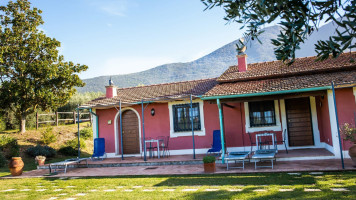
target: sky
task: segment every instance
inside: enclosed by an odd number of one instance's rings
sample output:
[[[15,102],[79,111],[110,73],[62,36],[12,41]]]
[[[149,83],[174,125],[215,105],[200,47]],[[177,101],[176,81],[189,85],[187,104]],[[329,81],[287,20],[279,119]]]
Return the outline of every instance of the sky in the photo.
[[[42,16],[45,23],[40,28],[47,36],[56,38],[61,43],[60,54],[64,55],[65,60],[87,65],[89,69],[85,72],[81,73],[80,77],[84,79],[105,75],[125,74],[142,71],[159,65],[176,62],[189,62],[201,57],[238,38],[242,35],[237,24],[229,24],[222,18],[226,15],[221,7],[205,11],[205,5],[199,0],[78,0],[30,0],[31,4],[43,11]]]

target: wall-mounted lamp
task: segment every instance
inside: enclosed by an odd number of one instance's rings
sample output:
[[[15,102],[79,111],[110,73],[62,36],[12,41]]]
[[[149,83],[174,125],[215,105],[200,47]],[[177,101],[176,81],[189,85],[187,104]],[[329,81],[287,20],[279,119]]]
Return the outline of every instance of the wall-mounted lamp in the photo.
[[[155,114],[155,109],[153,107],[151,110],[151,115],[154,116]]]
[[[110,120],[108,120],[108,124],[111,125],[112,123],[112,121]]]

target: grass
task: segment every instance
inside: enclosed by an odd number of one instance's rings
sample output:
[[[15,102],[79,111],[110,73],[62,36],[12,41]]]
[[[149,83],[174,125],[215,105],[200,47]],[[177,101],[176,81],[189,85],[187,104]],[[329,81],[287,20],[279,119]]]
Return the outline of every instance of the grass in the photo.
[[[20,155],[24,163],[24,171],[28,171],[36,169],[37,166],[35,162],[34,158],[28,156],[24,153],[26,149],[32,146],[35,146],[40,143],[41,137],[41,132],[47,128],[43,127],[37,130],[33,129],[28,130],[23,134],[18,133],[17,130],[9,130],[1,132],[0,131],[0,135],[9,135],[12,137],[16,138],[20,147]],[[71,140],[77,138],[78,124],[73,124],[71,125],[53,126],[53,131],[56,136],[57,141],[49,145],[49,146],[58,150],[61,146],[65,145],[65,141]],[[88,157],[92,154],[93,150],[93,143],[91,138],[86,141],[86,148],[82,149],[81,156],[84,157]],[[63,156],[58,154],[53,158],[47,158],[45,163],[49,163],[61,161],[65,159],[71,158],[74,156]],[[9,170],[7,166],[0,168],[0,177],[6,176],[10,174]],[[82,128],[88,126],[88,123],[81,123],[80,126]]]
[[[57,197],[61,199],[71,198],[84,199],[252,199],[354,199],[356,196],[356,172],[335,172],[318,175],[312,175],[307,173],[303,173],[299,175],[290,175],[286,173],[270,173],[227,175],[196,175],[174,176],[138,176],[79,178],[78,179],[38,178],[8,179],[0,179],[0,198],[5,199],[48,199],[52,197]],[[348,191],[332,191],[331,188],[343,188]],[[320,191],[305,191],[305,189],[320,189]],[[289,189],[293,191],[283,192],[279,189]],[[11,191],[6,191],[10,189],[14,189]]]

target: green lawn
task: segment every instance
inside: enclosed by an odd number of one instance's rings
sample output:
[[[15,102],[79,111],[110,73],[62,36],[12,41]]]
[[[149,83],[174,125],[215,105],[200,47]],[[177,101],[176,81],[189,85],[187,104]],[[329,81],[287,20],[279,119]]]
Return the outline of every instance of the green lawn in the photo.
[[[191,199],[356,199],[356,172],[332,172],[334,173],[312,174],[304,173],[295,175],[291,175],[286,173],[270,173],[227,175],[197,175],[175,176],[135,176],[117,177],[65,179],[49,178],[0,179],[0,199],[48,199],[52,198],[65,199],[69,198],[84,199]],[[334,187],[345,191],[333,191]]]

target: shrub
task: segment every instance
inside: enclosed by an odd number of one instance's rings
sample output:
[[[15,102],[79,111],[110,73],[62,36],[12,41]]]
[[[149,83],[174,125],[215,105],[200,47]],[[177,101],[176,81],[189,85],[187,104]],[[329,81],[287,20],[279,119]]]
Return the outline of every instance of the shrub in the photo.
[[[27,154],[32,157],[35,157],[41,155],[41,156],[50,157],[54,157],[56,155],[56,151],[52,148],[48,146],[44,146],[38,145],[37,146],[28,148],[26,151],[26,155]]]
[[[78,139],[71,139],[73,140],[69,140],[65,142],[66,146],[72,147],[74,149],[78,150]],[[82,138],[80,138],[80,145],[81,149],[85,149],[86,147],[85,140]]]
[[[214,156],[205,156],[203,159],[203,163],[214,163],[216,159],[215,158]]]
[[[73,148],[70,146],[65,146],[67,147],[62,147],[58,150],[58,154],[59,153],[66,156],[74,156],[78,155],[78,151]]]
[[[19,156],[20,152],[20,147],[16,139],[11,137],[7,135],[4,135],[0,136],[0,150],[2,150],[4,152],[4,156],[7,158],[15,157]]]
[[[0,168],[3,167],[7,164],[7,160],[6,159],[2,153],[1,151],[0,153]]]
[[[91,128],[85,128],[81,130],[80,131],[80,137],[84,139],[87,139],[92,138],[93,134],[93,132]]]
[[[48,145],[52,143],[56,142],[57,139],[54,133],[53,134],[53,129],[52,127],[48,127],[43,131],[41,133],[41,142],[46,145]]]

